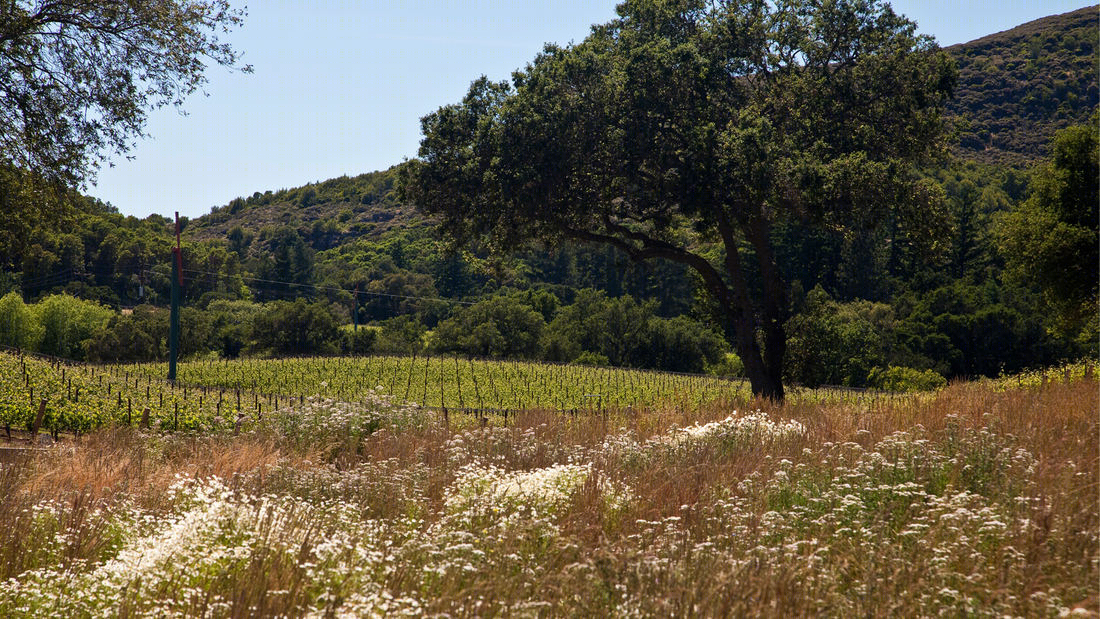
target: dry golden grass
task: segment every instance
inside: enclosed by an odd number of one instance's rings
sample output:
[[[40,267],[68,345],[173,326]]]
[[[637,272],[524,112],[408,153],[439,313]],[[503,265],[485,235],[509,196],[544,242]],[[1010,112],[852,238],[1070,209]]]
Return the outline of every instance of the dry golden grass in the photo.
[[[806,616],[1047,615],[1065,611],[1096,617],[1100,570],[1100,407],[1095,379],[998,391],[980,383],[956,383],[937,393],[844,403],[724,403],[698,410],[611,411],[601,416],[566,416],[534,410],[509,419],[507,426],[436,422],[380,431],[336,450],[264,431],[243,436],[147,436],[128,430],[104,430],[0,470],[0,578],[11,579],[0,591],[0,612],[16,609],[31,595],[15,586],[29,571],[63,563],[95,566],[127,543],[111,516],[128,504],[151,514],[173,514],[178,479],[220,479],[243,497],[289,497],[297,507],[264,512],[258,499],[241,499],[244,512],[254,508],[261,537],[232,569],[209,576],[206,598],[185,597],[172,579],[155,591],[180,614],[225,616],[322,614],[345,610],[361,592],[382,590],[422,612],[469,616]],[[550,470],[565,463],[584,463],[591,472],[560,506],[455,513],[456,483],[470,466],[505,473]],[[332,504],[391,536],[392,564],[333,581],[318,575],[316,550],[340,534],[348,515],[329,520]],[[753,444],[705,441],[686,446],[666,440],[672,432],[757,411],[773,421],[797,420],[805,431]],[[146,597],[124,597],[114,611],[139,615],[158,607]],[[45,501],[58,501],[57,521],[45,527],[34,510]],[[350,547],[333,560],[351,570],[356,560]],[[629,500],[608,507],[615,488],[629,488]],[[63,532],[64,545],[49,541]]]

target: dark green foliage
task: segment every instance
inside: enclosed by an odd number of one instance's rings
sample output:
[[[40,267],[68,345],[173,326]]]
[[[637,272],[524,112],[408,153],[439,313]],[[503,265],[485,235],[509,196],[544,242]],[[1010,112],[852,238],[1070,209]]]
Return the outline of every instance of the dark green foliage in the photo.
[[[1001,251],[1012,276],[1017,280],[1034,286],[1041,291],[1047,304],[1059,316],[1064,332],[1074,333],[1086,327],[1095,339],[1098,306],[1097,297],[1100,292],[1100,260],[1098,214],[1100,207],[1100,152],[1097,135],[1100,125],[1099,117],[1094,114],[1089,124],[1072,127],[1059,132],[1055,138],[1051,160],[1040,167],[1035,174],[1030,197],[1001,220],[998,231]]]
[[[148,305],[140,305],[128,313],[114,315],[107,324],[96,330],[84,344],[88,360],[103,363],[149,361],[164,361],[168,359],[169,323],[169,310]],[[210,315],[195,309],[186,307],[181,310],[180,356],[186,358],[208,352],[212,346],[212,323]]]
[[[652,367],[658,369],[683,372],[702,373],[706,367],[719,361],[729,346],[722,337],[697,321],[685,316],[678,316],[671,319],[654,318],[650,320],[650,353],[645,357],[651,364],[639,364],[639,367]]]
[[[354,355],[365,355],[370,354],[374,351],[379,334],[379,329],[372,327],[361,327],[348,333],[347,338],[347,353]]]
[[[223,358],[236,358],[249,348],[253,340],[253,327],[264,306],[244,300],[214,300],[207,306],[206,312],[211,324],[211,349],[218,352]]]
[[[901,312],[895,328],[896,348],[889,360],[891,364],[933,369],[946,376],[957,377],[994,376],[1058,362],[1057,351],[1064,348],[1049,336],[1044,326],[1044,318],[1026,290],[1000,286],[991,281],[979,286],[957,281],[951,284],[920,295],[919,299],[905,298],[900,304],[912,306]]]
[[[258,240],[267,245],[269,253],[264,253],[253,267],[258,279],[267,281],[256,281],[257,292],[261,300],[313,296],[314,262],[315,252],[294,227],[285,226],[277,229],[262,231]]]
[[[639,261],[659,258],[678,262],[695,272],[735,343],[755,394],[781,399],[787,311],[786,286],[772,243],[773,226],[791,219],[835,227],[871,227],[893,212],[919,232],[914,239],[932,239],[939,195],[911,174],[911,164],[942,147],[941,106],[955,84],[952,61],[884,3],[847,1],[706,3],[701,1],[637,0],[619,4],[617,20],[595,27],[585,41],[566,47],[549,46],[508,83],[474,82],[464,100],[424,117],[420,158],[401,168],[403,197],[441,219],[444,230],[458,243],[480,242],[497,249],[514,249],[536,238],[551,241],[563,237],[613,246]],[[750,264],[756,264],[757,286],[752,286]]]
[[[461,353],[469,356],[535,359],[539,357],[546,325],[543,315],[536,311],[531,306],[511,297],[497,296],[470,306],[457,309],[453,316],[440,323],[433,334],[432,347],[439,352]]]
[[[381,354],[417,354],[424,350],[424,337],[428,328],[411,315],[402,315],[380,322],[381,328],[374,343],[373,352]]]
[[[103,363],[141,361],[159,361],[167,358],[167,346],[169,327],[169,315],[167,310],[147,305],[136,306],[130,314],[120,314],[112,317],[109,323],[96,331],[86,345],[88,360]]]
[[[437,297],[432,279],[429,275],[400,270],[367,283],[362,289],[363,294],[361,320],[382,321],[408,314],[416,314],[420,310],[426,308],[421,299]]]
[[[679,263],[659,259],[643,263],[634,262],[626,255],[610,246],[567,242],[533,251],[526,251],[519,254],[530,267],[534,281],[575,290],[590,288],[600,290],[612,297],[629,295],[635,298],[656,301],[658,314],[667,318],[688,313],[692,306],[697,282],[689,267]]]
[[[865,301],[842,304],[835,301],[821,288],[817,287],[808,294],[804,306],[788,323],[789,342],[788,377],[791,381],[807,386],[817,386],[823,384],[859,387],[867,385],[867,378],[872,369],[886,362],[888,345],[894,320],[893,309],[887,305]]]
[[[287,355],[330,354],[338,351],[341,338],[341,333],[335,316],[328,302],[307,302],[304,298],[293,301],[278,301],[268,304],[256,318],[254,330],[257,345],[276,354]]]
[[[609,298],[602,292],[588,289],[579,291],[573,304],[562,307],[549,325],[546,342],[546,359],[554,361],[599,363],[608,365],[692,372],[702,372],[706,365],[718,362],[728,349],[728,344],[718,335],[698,322],[682,316],[670,320],[655,316],[655,302],[639,303],[629,296]]]

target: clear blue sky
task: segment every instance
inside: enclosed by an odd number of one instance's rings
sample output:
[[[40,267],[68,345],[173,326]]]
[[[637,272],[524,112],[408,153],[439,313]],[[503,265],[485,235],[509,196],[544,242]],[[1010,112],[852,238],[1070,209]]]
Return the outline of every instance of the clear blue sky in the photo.
[[[563,44],[584,39],[591,24],[609,21],[614,15],[614,2],[598,0],[381,0],[364,2],[352,0],[253,0],[245,25],[228,38],[254,68],[254,74],[232,73],[219,66],[209,69],[208,96],[197,95],[185,102],[186,116],[169,107],[152,113],[146,130],[151,136],[131,150],[132,159],[118,158],[100,171],[97,184],[85,192],[116,205],[122,213],[144,217],[152,213],[197,217],[239,196],[387,168],[417,154],[420,117],[442,106],[462,99],[471,81],[483,74],[500,81],[525,64],[548,42]],[[921,32],[932,35],[944,46],[969,41],[1034,19],[1089,6],[1080,0],[895,0],[894,9],[916,21]]]

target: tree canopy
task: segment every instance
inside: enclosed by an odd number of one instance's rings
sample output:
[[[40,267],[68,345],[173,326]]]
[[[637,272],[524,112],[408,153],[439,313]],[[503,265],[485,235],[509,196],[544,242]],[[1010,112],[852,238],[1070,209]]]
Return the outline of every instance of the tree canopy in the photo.
[[[788,289],[772,246],[773,227],[787,219],[834,228],[856,228],[890,221],[898,243],[933,242],[942,236],[942,196],[915,176],[912,165],[942,150],[946,128],[941,113],[956,78],[954,64],[928,37],[916,35],[915,25],[878,0],[784,0],[778,1],[629,0],[618,7],[618,19],[596,27],[585,41],[565,47],[550,45],[508,82],[475,81],[462,102],[444,107],[422,119],[423,138],[418,158],[403,169],[401,193],[428,213],[439,214],[444,229],[458,243],[476,239],[505,251],[535,238],[553,241],[565,237],[615,246],[637,260],[664,259],[685,264],[696,273],[740,355],[755,394],[781,399]]]
[[[1012,275],[1039,288],[1048,304],[1062,320],[1068,331],[1078,330],[1084,323],[1094,323],[1086,333],[1091,338],[1096,337],[1097,300],[1100,289],[1100,248],[1098,244],[1098,200],[1100,196],[1100,151],[1097,134],[1100,116],[1095,112],[1088,123],[1063,129],[1054,136],[1052,157],[1038,168],[1032,181],[1030,197],[1002,219],[998,228],[1001,250]]]
[[[147,110],[170,104],[180,105],[184,98],[204,86],[207,61],[231,67],[238,66],[238,53],[218,36],[241,24],[245,11],[232,9],[227,0],[151,0],[140,2],[121,0],[10,0],[0,4],[0,164],[32,172],[45,179],[75,186],[88,178],[102,158],[128,151],[134,139],[142,137]]]

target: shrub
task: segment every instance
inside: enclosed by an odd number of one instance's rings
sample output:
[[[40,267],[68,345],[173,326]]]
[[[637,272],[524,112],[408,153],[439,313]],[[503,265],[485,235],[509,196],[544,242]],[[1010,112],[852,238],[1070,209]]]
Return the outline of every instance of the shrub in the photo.
[[[371,327],[361,327],[348,333],[347,340],[347,350],[352,354],[362,355],[369,354],[374,350],[380,329]]]
[[[13,291],[0,298],[0,344],[20,348],[32,348],[37,340],[37,327],[30,310],[24,303],[21,296]]]
[[[719,361],[706,367],[706,372],[713,375],[727,377],[744,377],[744,366],[742,361],[739,356],[734,353],[726,353]]]
[[[254,331],[258,345],[279,354],[311,354],[335,352],[340,338],[339,327],[331,308],[325,302],[307,303],[303,298],[292,302],[275,302],[267,305],[264,311],[255,318]]]
[[[68,295],[51,295],[33,306],[32,313],[41,330],[41,339],[37,345],[38,351],[46,354],[82,360],[84,355],[84,342],[90,339],[99,327],[104,326],[114,314],[111,309],[104,307],[93,301],[82,300]]]
[[[876,367],[872,369],[868,377],[869,387],[889,391],[906,392],[935,390],[943,387],[948,383],[943,376],[931,369],[923,370],[907,367],[891,366],[887,368]]]

